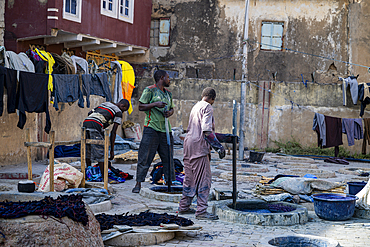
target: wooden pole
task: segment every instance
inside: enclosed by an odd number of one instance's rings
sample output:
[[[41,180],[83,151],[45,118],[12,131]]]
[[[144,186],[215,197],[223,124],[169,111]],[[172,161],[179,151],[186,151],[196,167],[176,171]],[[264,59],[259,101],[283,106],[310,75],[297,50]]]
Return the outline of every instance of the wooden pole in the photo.
[[[32,180],[32,164],[31,151],[31,147],[29,146],[27,146],[27,155],[28,171],[28,179],[31,180]],[[30,131],[28,127],[26,130],[26,142],[30,142]]]
[[[81,172],[83,173],[83,177],[81,183],[81,185],[84,189],[85,187],[85,174],[86,156],[86,128],[82,127],[81,132]]]
[[[49,152],[49,160],[50,178],[50,191],[53,192],[54,192],[54,157],[55,139],[55,131],[51,131],[50,134],[50,144],[51,144]]]
[[[104,190],[105,188],[108,192],[108,158],[109,140],[109,131],[107,128],[105,131],[105,135],[104,152]]]

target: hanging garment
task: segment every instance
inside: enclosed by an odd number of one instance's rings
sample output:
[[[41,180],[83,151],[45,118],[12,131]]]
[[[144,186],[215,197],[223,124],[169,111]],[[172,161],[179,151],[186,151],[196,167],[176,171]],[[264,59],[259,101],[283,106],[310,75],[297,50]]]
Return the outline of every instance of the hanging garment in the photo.
[[[94,75],[91,75],[90,94],[92,95],[96,95],[100,96],[105,97],[107,101],[112,101],[112,99],[109,87],[107,74],[105,73],[98,73]]]
[[[361,118],[364,114],[364,111],[367,105],[370,104],[370,83],[363,83],[358,86],[359,97],[358,98],[361,103],[361,107],[360,114]]]
[[[121,64],[117,61],[113,61],[109,64],[111,64],[111,68],[112,70],[117,69],[114,86],[113,98],[113,102],[116,103],[118,103],[122,98],[123,100],[122,87],[122,69]]]
[[[363,132],[362,123],[362,119],[358,118],[356,119],[350,118],[352,119],[344,118],[342,120],[342,133],[343,133],[347,134],[348,144],[348,146],[352,146],[355,144],[354,141],[356,139],[358,140],[363,139]]]
[[[363,119],[364,121],[364,135],[362,147],[362,154],[366,154],[366,141],[370,146],[370,118],[365,118]]]
[[[34,66],[32,62],[27,56],[27,55],[23,53],[25,55],[19,54],[14,53],[16,52],[10,51],[6,51],[6,56],[8,60],[9,64],[9,68],[13,69],[18,71],[17,74],[17,78],[19,81],[19,71],[21,71],[35,72],[35,70]]]
[[[325,116],[326,132],[326,144],[325,148],[328,148],[341,145],[343,144],[342,139],[342,123],[341,118],[332,117],[328,116]]]
[[[128,112],[130,115],[133,110],[131,100],[133,90],[135,87],[135,74],[132,66],[128,63],[124,61],[118,61],[122,66],[122,90],[123,98],[128,100],[130,104],[128,111]]]
[[[326,146],[326,130],[325,117],[323,114],[315,113],[315,115],[313,121],[313,127],[312,129],[316,131],[318,136],[318,146]]]
[[[48,90],[53,91],[53,85],[52,80],[53,80],[52,76],[53,68],[55,61],[51,54],[48,52],[42,50],[40,51],[39,49],[35,48],[35,50],[40,57],[41,58],[48,63],[46,73],[49,74],[48,83]]]
[[[356,105],[358,100],[358,86],[357,77],[351,76],[350,76],[346,78],[340,78],[343,82],[342,88],[343,92],[343,104],[344,106],[347,105],[346,92],[347,87],[350,86],[350,90],[352,99],[354,105]]]
[[[4,46],[0,46],[0,65],[1,63],[4,67],[9,68],[9,62],[7,57],[6,56],[6,50]]]
[[[17,71],[12,69],[8,69],[4,67],[0,66],[0,116],[2,116],[4,103],[3,100],[4,90],[4,86],[7,90],[7,112],[10,113],[15,113],[16,105],[16,98],[17,76]]]
[[[51,53],[55,61],[53,68],[53,74],[75,74],[74,71],[75,71],[75,67],[71,64],[64,58],[57,54],[53,53]]]
[[[81,74],[82,82],[82,92],[83,96],[86,96],[86,105],[89,109],[90,105],[90,101],[89,99],[91,92],[90,88],[92,76],[91,74],[83,74],[82,76]]]
[[[88,74],[89,73],[88,68],[88,62],[84,59],[80,57],[73,55],[72,54],[71,58],[75,65],[76,70],[76,74],[78,70],[77,64],[78,65],[83,69],[83,73],[86,74]]]
[[[69,65],[72,69],[72,74],[76,74],[77,73],[76,66],[74,62],[69,55],[65,52],[63,52],[61,56]]]
[[[74,102],[78,100],[78,106],[82,108],[84,108],[84,101],[79,82],[79,75],[75,74],[73,75],[55,74],[53,75],[54,91],[54,102],[53,106],[54,106],[56,110],[59,110],[58,104],[59,102],[70,103]]]
[[[34,112],[38,113],[45,112],[46,114],[46,119],[45,132],[48,134],[51,128],[51,124],[49,112],[48,107],[48,82],[49,76],[44,74],[39,74],[21,71],[20,74],[19,86],[17,94],[17,102],[16,107],[19,111],[19,121],[17,126],[22,129],[23,129],[27,119],[26,116],[26,112]]]

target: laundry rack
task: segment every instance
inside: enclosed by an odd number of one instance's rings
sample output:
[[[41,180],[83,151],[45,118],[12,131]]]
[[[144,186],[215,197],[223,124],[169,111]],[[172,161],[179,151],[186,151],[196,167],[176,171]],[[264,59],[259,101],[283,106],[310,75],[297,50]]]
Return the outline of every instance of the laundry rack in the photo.
[[[103,177],[104,185],[104,189],[108,190],[108,159],[109,137],[109,130],[106,129],[104,135],[104,140],[96,140],[86,139],[86,129],[82,126],[81,133],[81,139],[73,141],[61,141],[55,142],[55,131],[50,131],[50,142],[30,142],[30,130],[26,128],[26,141],[24,144],[27,148],[28,177],[29,180],[32,180],[32,168],[31,147],[41,147],[49,149],[49,158],[50,180],[50,191],[54,191],[54,152],[55,146],[60,145],[64,145],[81,144],[81,172],[83,173],[83,177],[81,183],[81,187],[85,188],[85,182],[86,150],[86,144],[91,144],[104,145],[104,179]]]

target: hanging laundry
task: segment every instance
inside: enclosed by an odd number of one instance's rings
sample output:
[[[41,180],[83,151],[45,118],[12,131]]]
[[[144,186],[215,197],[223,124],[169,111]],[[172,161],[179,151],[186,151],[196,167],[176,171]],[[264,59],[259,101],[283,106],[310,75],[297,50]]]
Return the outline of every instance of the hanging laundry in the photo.
[[[0,46],[0,65],[1,63],[4,67],[9,68],[9,64],[8,60],[6,56],[6,50],[4,46]]]
[[[323,114],[315,113],[315,115],[313,121],[313,126],[312,130],[314,130],[317,132],[318,136],[318,146],[326,146],[326,130],[325,117]]]
[[[370,118],[366,118],[362,119],[364,120],[364,135],[362,147],[362,154],[366,154],[366,142],[367,142],[369,146],[370,144]]]
[[[55,62],[53,66],[53,74],[75,74],[75,68],[71,62],[71,64],[64,58],[57,54],[53,53],[51,53],[52,57],[54,58]]]
[[[69,65],[72,69],[72,74],[76,74],[77,73],[76,66],[74,62],[69,55],[65,52],[63,52],[61,56]]]
[[[61,102],[68,103],[72,103],[78,100],[78,106],[82,108],[84,108],[84,101],[82,93],[80,87],[79,79],[79,75],[75,74],[71,75],[59,74],[54,74],[53,76],[54,90],[54,102],[53,106],[54,106],[56,110],[59,110],[58,103]]]
[[[363,132],[362,119],[360,118],[355,119],[351,118],[343,118],[342,121],[342,133],[343,133],[347,134],[348,146],[352,146],[356,143],[354,143],[354,139],[361,140],[359,139],[363,139]]]
[[[342,123],[341,118],[332,117],[328,116],[325,116],[326,132],[326,144],[325,148],[328,148],[338,146],[343,144],[342,139]]]
[[[51,124],[49,112],[48,107],[48,82],[49,76],[43,74],[39,74],[21,71],[20,74],[19,86],[17,94],[17,103],[16,107],[19,111],[19,121],[17,126],[22,129],[23,129],[27,119],[26,116],[26,112],[34,112],[38,113],[45,112],[46,114],[46,119],[45,132],[48,134],[51,128]]]
[[[15,52],[11,51],[6,51],[6,56],[8,60],[9,64],[9,68],[13,69],[18,71],[17,74],[17,78],[19,81],[19,71],[20,71],[35,72],[35,68],[32,62],[25,53],[16,54]]]
[[[128,111],[128,112],[130,115],[133,110],[131,100],[133,90],[135,87],[135,74],[132,66],[128,63],[124,61],[118,61],[122,66],[122,90],[123,98],[128,100],[130,104]]]
[[[90,88],[92,76],[91,74],[83,74],[82,76],[81,74],[82,82],[82,87],[81,89],[83,96],[86,96],[86,105],[88,109],[90,106],[90,101],[89,99],[91,92]]]
[[[80,57],[73,55],[72,54],[71,58],[74,63],[76,70],[76,74],[79,70],[78,71],[78,64],[83,71],[83,74],[87,74],[89,73],[88,68],[88,62],[84,59]]]
[[[41,59],[39,55],[35,52],[31,50],[29,50],[25,53],[29,56],[28,57],[33,64],[35,68],[35,73],[45,73],[46,67],[46,62]]]
[[[3,100],[4,90],[4,86],[7,90],[7,112],[10,113],[15,113],[16,105],[16,101],[17,75],[17,71],[12,69],[8,69],[4,67],[0,66],[0,116],[2,116],[4,103]]]
[[[107,101],[111,101],[112,99],[109,87],[107,73],[98,73],[94,75],[91,75],[90,92],[91,95],[96,95],[100,96],[105,97]]]
[[[358,98],[361,103],[361,107],[360,114],[361,118],[364,114],[364,111],[367,105],[370,104],[370,83],[363,83],[358,86],[359,97]]]
[[[114,86],[113,98],[113,102],[116,103],[123,99],[122,88],[122,68],[121,64],[117,61],[113,61],[109,64],[111,64],[111,69],[113,70],[117,69],[116,74]]]
[[[344,106],[347,105],[346,92],[347,87],[350,86],[350,90],[352,99],[354,105],[356,105],[358,100],[358,86],[357,77],[353,76],[350,76],[346,78],[345,79],[340,77],[338,78],[343,81],[342,87],[343,99],[343,104]]]
[[[53,91],[53,82],[52,84],[53,77],[52,79],[53,66],[55,62],[55,61],[51,54],[50,53],[43,50],[38,50],[40,49],[35,48],[35,50],[40,57],[41,58],[48,63],[47,67],[46,74],[49,74],[48,83],[48,90]]]

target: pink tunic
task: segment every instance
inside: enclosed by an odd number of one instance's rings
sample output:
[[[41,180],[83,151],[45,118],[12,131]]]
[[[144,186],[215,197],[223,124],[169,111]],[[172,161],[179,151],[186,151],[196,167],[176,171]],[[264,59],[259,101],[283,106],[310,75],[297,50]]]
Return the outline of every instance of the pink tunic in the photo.
[[[211,187],[211,174],[210,161],[208,155],[210,152],[210,145],[204,140],[204,131],[214,131],[214,126],[213,109],[211,105],[204,101],[199,101],[192,109],[189,120],[188,131],[184,141],[184,166],[185,176],[183,186],[183,195],[179,205],[179,211],[186,211],[190,206],[194,196],[197,195],[197,206],[196,215],[202,214],[207,211],[208,203],[207,204],[210,189]]]

